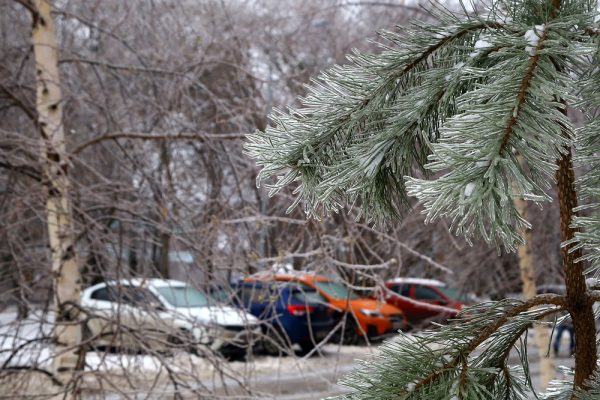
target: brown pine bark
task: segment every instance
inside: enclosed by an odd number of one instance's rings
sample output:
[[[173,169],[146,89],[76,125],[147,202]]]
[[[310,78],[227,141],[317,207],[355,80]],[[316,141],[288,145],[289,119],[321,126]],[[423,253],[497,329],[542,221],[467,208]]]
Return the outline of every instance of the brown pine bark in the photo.
[[[578,387],[585,387],[585,380],[591,376],[596,366],[597,358],[596,336],[594,316],[592,307],[593,303],[588,294],[583,269],[583,263],[574,261],[583,254],[580,249],[570,252],[571,246],[566,246],[561,249],[562,263],[566,286],[568,310],[572,319],[576,343],[575,350],[575,368],[574,385]],[[574,237],[575,230],[570,226],[575,215],[572,209],[578,205],[574,183],[574,173],[570,148],[557,162],[559,169],[556,174],[560,214],[560,223],[561,241],[567,241]]]
[[[68,161],[65,157],[65,138],[62,120],[62,97],[59,82],[57,44],[52,17],[50,0],[35,0],[34,5],[36,13],[33,18],[32,37],[36,69],[36,77],[38,125],[41,138],[42,148],[41,160],[47,192],[46,197],[47,226],[51,255],[55,316],[54,335],[55,343],[53,363],[53,374],[64,386],[71,383],[76,369],[78,354],[77,348],[81,339],[81,330],[76,310],[80,295],[80,278],[74,241],[72,209],[69,194]],[[67,392],[61,398],[71,398],[71,394]]]
[[[562,268],[565,278],[567,301],[567,308],[572,319],[575,338],[575,366],[574,387],[587,388],[585,381],[590,378],[596,368],[597,356],[595,321],[592,307],[593,303],[588,293],[584,275],[584,266],[582,262],[577,263],[574,261],[582,256],[582,249],[571,251],[572,245],[561,247]],[[576,231],[571,225],[575,216],[573,209],[577,206],[577,198],[571,148],[569,146],[557,162],[558,168],[556,175],[560,215],[560,222],[561,242],[572,240]],[[555,18],[559,13],[563,0],[552,0],[552,13],[551,18]],[[566,107],[559,110],[566,115]],[[567,105],[562,99],[563,105]]]

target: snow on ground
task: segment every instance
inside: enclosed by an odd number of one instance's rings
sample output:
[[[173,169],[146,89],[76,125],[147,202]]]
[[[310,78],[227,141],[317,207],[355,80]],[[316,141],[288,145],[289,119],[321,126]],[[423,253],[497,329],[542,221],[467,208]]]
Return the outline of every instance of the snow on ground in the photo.
[[[0,312],[0,365],[6,364],[6,366],[24,366],[33,365],[41,368],[49,365],[50,353],[48,346],[52,330],[53,314],[45,314],[39,311],[35,311],[26,319],[18,321],[16,311]]]
[[[219,357],[199,357],[182,351],[174,354],[132,354],[100,351],[87,353],[85,370],[83,378],[85,391],[88,399],[103,398],[120,398],[124,395],[140,395],[153,393],[159,396],[170,394],[175,390],[170,377],[171,372],[177,374],[191,391],[242,394],[246,387],[261,393],[260,398],[281,397],[286,393],[293,399],[310,398],[320,398],[317,394],[311,395],[309,390],[329,390],[339,378],[351,370],[356,359],[364,358],[375,351],[376,346],[342,346],[330,344],[320,347],[311,355],[303,355],[298,351],[279,357],[251,353],[247,355],[247,361],[227,361]],[[10,310],[0,313],[0,364],[15,367],[31,366],[47,370],[51,362],[50,338],[52,331],[53,313],[34,312],[25,320],[17,321],[17,311]],[[37,376],[33,386],[43,387],[43,376]]]
[[[133,355],[98,353],[88,353],[86,361],[89,365],[88,370],[103,371],[104,376],[111,376],[113,381],[126,372],[137,381],[132,383],[135,388],[124,389],[124,385],[118,385],[119,390],[99,386],[96,375],[90,374],[87,383],[89,399],[101,398],[112,393],[115,399],[125,395],[147,396],[151,398],[173,395],[174,387],[168,376],[167,369],[178,373],[183,379],[188,378],[189,387],[179,391],[190,394],[194,391],[232,396],[248,396],[252,398],[301,399],[318,399],[330,394],[341,393],[344,389],[336,386],[336,382],[354,368],[356,359],[362,359],[375,352],[375,347],[326,345],[322,348],[321,353],[310,357],[294,356],[285,356],[279,357],[260,355],[253,355],[246,361],[216,362],[212,359],[198,357],[183,353],[164,359],[147,355]],[[245,388],[251,389],[252,393],[247,393]]]
[[[192,393],[215,393],[236,398],[271,398],[295,400],[302,399],[315,399],[342,392],[344,388],[337,386],[336,382],[354,368],[356,359],[363,359],[376,352],[376,346],[342,346],[331,344],[320,347],[312,356],[304,356],[300,353],[277,357],[249,353],[246,361],[229,361],[216,357],[198,357],[182,351],[172,355],[129,354],[109,352],[87,352],[84,377],[84,391],[86,399],[119,399],[126,395],[135,398],[159,398],[172,395],[176,389],[169,374],[174,372],[187,387],[184,391]],[[53,315],[35,312],[26,320],[16,322],[16,312],[9,311],[0,313],[0,366],[5,363],[10,366],[33,366],[46,369],[50,364],[50,344],[49,339]],[[537,351],[531,349],[530,353],[535,382]],[[563,335],[562,349],[568,349],[568,335]],[[571,359],[561,359],[558,364],[570,363]],[[249,388],[253,391],[249,394],[245,388]]]

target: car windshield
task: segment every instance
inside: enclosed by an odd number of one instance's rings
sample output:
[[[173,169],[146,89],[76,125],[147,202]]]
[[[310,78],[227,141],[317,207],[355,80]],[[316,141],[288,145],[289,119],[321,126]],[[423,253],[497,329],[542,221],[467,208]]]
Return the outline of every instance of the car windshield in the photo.
[[[293,293],[293,298],[299,302],[309,304],[309,303],[316,304],[314,303],[321,304],[327,303],[326,299],[322,296],[314,289],[304,285],[302,285],[296,289]]]
[[[215,287],[210,290],[209,300],[213,300],[214,302],[221,303],[229,303],[232,299],[233,295],[233,289],[229,288],[221,287]]]
[[[179,308],[202,307],[208,306],[208,299],[203,293],[194,288],[185,286],[177,287],[168,286],[170,287],[163,287],[157,288],[158,292],[165,298],[168,303],[175,307]]]
[[[453,300],[468,303],[473,302],[473,298],[469,295],[458,290],[454,288],[446,287],[437,287],[438,291],[439,290],[449,298]]]
[[[331,281],[319,281],[321,282],[316,282],[316,286],[322,291],[329,296],[336,299],[348,299],[353,300],[359,298],[357,294],[353,292],[343,285],[337,282]]]

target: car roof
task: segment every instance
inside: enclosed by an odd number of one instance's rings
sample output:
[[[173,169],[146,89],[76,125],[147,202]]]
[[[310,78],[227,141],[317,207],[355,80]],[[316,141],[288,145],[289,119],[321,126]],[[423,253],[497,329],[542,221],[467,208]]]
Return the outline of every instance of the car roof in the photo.
[[[98,288],[107,285],[119,285],[123,286],[125,285],[137,287],[152,287],[156,288],[167,287],[185,287],[189,286],[187,283],[180,281],[168,279],[150,278],[134,278],[130,279],[111,280],[100,283],[87,289]]]
[[[566,292],[566,286],[561,284],[544,284],[543,285],[539,285],[536,289],[538,294],[543,294],[547,293],[556,294],[565,294]]]
[[[420,278],[402,277],[398,277],[393,279],[386,281],[386,283],[396,283],[403,284],[401,283],[410,284],[415,284],[427,286],[444,287],[448,285],[441,281],[433,279]]]
[[[262,271],[251,275],[243,280],[243,282],[249,282],[260,281],[264,282],[271,281],[276,281],[321,282],[331,281],[331,279],[326,276],[317,274],[317,273],[305,271],[292,271],[282,272]]]
[[[326,276],[304,271],[296,273],[273,273],[267,272],[254,274],[244,279],[244,282],[269,282],[273,281],[286,282],[294,282],[310,284],[317,282],[328,282],[333,280]]]

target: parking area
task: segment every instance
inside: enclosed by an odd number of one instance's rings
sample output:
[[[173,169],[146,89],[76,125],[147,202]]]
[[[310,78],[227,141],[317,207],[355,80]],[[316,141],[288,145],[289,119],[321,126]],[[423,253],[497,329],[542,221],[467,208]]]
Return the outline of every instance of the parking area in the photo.
[[[366,343],[362,345],[344,345],[328,344],[319,346],[308,353],[295,344],[288,352],[278,356],[265,354],[261,349],[247,352],[244,360],[228,360],[216,353],[212,356],[199,356],[182,350],[169,353],[131,353],[109,349],[102,351],[87,351],[85,358],[85,368],[81,373],[80,387],[83,398],[90,399],[149,398],[172,398],[176,393],[184,398],[197,398],[201,396],[223,396],[229,398],[315,399],[347,390],[336,384],[339,379],[354,368],[354,361],[368,356],[376,351],[376,343]],[[47,375],[31,371],[42,371],[50,368],[50,336],[54,314],[34,311],[27,320],[16,321],[16,310],[8,309],[0,314],[0,362],[15,369],[14,374],[0,376],[0,392],[7,394],[18,388],[12,387],[13,382],[19,382],[19,392],[32,397],[46,394],[49,383]]]
[[[345,345],[331,344],[321,345],[308,354],[298,346],[294,346],[289,353],[278,356],[268,355],[261,351],[247,353],[244,360],[227,360],[219,356],[200,357],[185,351],[179,351],[172,354],[151,354],[108,351],[90,351],[86,353],[85,368],[81,373],[80,385],[82,398],[91,400],[128,398],[137,399],[151,399],[174,398],[176,393],[183,398],[232,398],[303,400],[318,399],[346,392],[348,388],[336,384],[341,378],[357,367],[356,360],[363,359],[377,353],[377,343],[366,343],[362,345]],[[0,362],[16,367],[33,366],[41,371],[49,366],[49,341],[45,339],[50,332],[52,314],[32,313],[31,317],[17,324],[15,311],[10,309],[0,313]],[[0,377],[0,393],[8,394],[13,389],[12,382],[19,382],[19,391],[24,394],[23,385],[27,385],[26,392],[32,397],[44,394],[49,385],[46,376],[23,370],[19,374],[30,374],[30,379],[14,379],[16,375]],[[529,357],[534,385],[539,385],[539,359],[536,348],[530,344]],[[560,365],[572,366],[574,360],[567,355],[569,335],[563,335]],[[515,351],[513,362],[518,360],[518,355]]]

